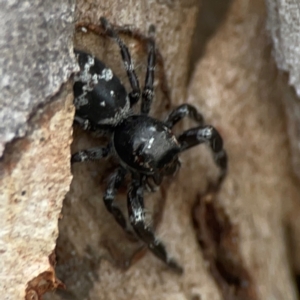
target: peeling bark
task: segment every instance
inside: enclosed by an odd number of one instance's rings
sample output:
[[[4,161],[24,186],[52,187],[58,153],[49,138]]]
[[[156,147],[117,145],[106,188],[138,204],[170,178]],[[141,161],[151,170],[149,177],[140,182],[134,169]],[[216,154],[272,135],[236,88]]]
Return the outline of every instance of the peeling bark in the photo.
[[[1,258],[0,263],[1,281],[0,285],[5,294],[4,299],[24,299],[27,282],[52,268],[49,264],[48,256],[52,253],[55,246],[55,240],[58,234],[57,221],[60,214],[63,199],[69,188],[71,177],[69,167],[72,119],[74,114],[72,88],[72,84],[62,87],[62,92],[48,105],[38,111],[28,124],[28,133],[24,138],[11,142],[6,148],[3,159],[0,163],[1,174],[0,179],[1,194],[0,199],[1,229]]]

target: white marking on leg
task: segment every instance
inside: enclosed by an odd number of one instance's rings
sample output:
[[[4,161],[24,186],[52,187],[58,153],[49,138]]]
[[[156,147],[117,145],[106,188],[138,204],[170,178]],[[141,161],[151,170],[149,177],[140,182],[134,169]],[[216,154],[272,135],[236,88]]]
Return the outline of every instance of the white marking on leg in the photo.
[[[79,153],[78,151],[78,155],[80,159],[80,161],[84,162],[84,161],[88,160],[88,156],[87,155],[84,151],[80,151]]]
[[[207,142],[211,139],[213,133],[213,129],[212,127],[209,127],[199,130],[196,137],[198,141]]]
[[[125,61],[124,63],[126,71],[133,71],[134,70],[134,66],[132,62],[130,63],[129,63]]]
[[[144,220],[144,212],[142,208],[140,208],[138,209],[133,211],[133,215],[130,218],[131,223],[136,224],[140,222],[143,222]]]

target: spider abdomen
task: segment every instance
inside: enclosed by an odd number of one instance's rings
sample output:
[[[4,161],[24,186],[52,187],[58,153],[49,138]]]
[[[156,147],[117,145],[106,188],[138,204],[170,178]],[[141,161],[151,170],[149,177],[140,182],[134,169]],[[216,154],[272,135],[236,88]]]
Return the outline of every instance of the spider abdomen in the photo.
[[[76,107],[76,115],[84,119],[87,119],[96,126],[99,125],[115,125],[121,121],[129,112],[130,104],[129,98],[124,86],[123,86],[118,77],[114,75],[111,69],[109,68],[102,62],[90,54],[75,49],[75,53],[81,70],[74,76],[74,103]]]
[[[165,167],[171,163],[175,159],[177,159],[177,155],[180,151],[180,146],[175,136],[169,128],[164,123],[145,115],[133,115],[124,120],[122,123],[118,125],[114,132],[113,143],[115,151],[123,163],[132,170],[148,174],[152,174]]]

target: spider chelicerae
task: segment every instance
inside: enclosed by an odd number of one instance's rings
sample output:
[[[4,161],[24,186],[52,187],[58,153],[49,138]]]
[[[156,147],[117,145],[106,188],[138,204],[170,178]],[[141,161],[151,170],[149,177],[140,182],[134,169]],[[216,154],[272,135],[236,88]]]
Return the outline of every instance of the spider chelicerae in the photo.
[[[141,93],[138,79],[135,72],[129,51],[116,30],[105,18],[101,16],[100,21],[106,35],[111,38],[118,44],[130,84],[132,90],[128,93],[118,77],[101,61],[90,54],[78,50],[74,50],[81,70],[74,77],[74,103],[76,107],[75,122],[85,130],[96,131],[104,131],[109,134],[109,141],[108,145],[80,151],[72,155],[71,163],[98,160],[113,154],[119,162],[118,166],[109,178],[107,187],[103,197],[106,208],[125,231],[130,231],[125,217],[114,201],[117,192],[125,178],[126,173],[132,174],[127,196],[129,220],[136,236],[146,244],[151,252],[178,273],[182,273],[183,269],[176,261],[167,254],[164,244],[156,237],[154,231],[145,219],[145,213],[143,197],[145,188],[154,192],[153,183],[157,186],[161,184],[163,177],[172,175],[180,168],[179,153],[202,143],[208,144],[213,154],[214,159],[221,171],[218,182],[218,186],[225,177],[227,169],[227,157],[221,136],[215,128],[204,123],[203,117],[193,105],[183,104],[174,109],[163,122],[148,115],[154,95],[154,73],[156,62],[156,50],[154,37],[155,27],[151,25],[147,36],[148,60],[144,87]],[[186,131],[176,136],[172,131],[173,126],[185,117],[189,117],[199,125]],[[139,114],[134,114],[132,108],[139,100],[141,95],[141,108]]]

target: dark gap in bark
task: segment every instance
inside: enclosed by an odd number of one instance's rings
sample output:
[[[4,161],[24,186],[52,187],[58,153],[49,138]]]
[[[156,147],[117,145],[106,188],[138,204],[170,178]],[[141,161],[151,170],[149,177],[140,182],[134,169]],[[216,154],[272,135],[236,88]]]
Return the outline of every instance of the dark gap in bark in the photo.
[[[194,67],[197,61],[204,55],[205,51],[206,45],[215,33],[224,20],[230,7],[232,0],[202,0],[198,15],[197,22],[194,33],[193,40],[191,48],[191,57],[189,69],[188,82],[194,70]]]
[[[298,298],[299,300],[300,290],[300,273],[296,273],[294,276],[295,280],[298,293]]]
[[[297,231],[294,231],[294,229],[290,222],[291,222],[291,218],[287,218],[288,222],[284,222],[283,226],[284,230],[284,235],[285,241],[288,260],[289,266],[290,266],[291,274],[294,280],[295,289],[297,290],[297,299],[300,299],[300,272],[299,268],[297,268],[298,264],[297,263],[297,258],[298,254],[297,247],[295,243],[295,235],[297,235]]]
[[[242,257],[239,248],[239,239],[237,227],[232,225],[229,218],[224,211],[214,200],[216,194],[210,193],[206,195],[198,197],[192,212],[195,232],[205,260],[209,262],[209,270],[213,278],[221,291],[224,300],[256,300],[257,298],[255,285],[249,273],[244,265]]]

